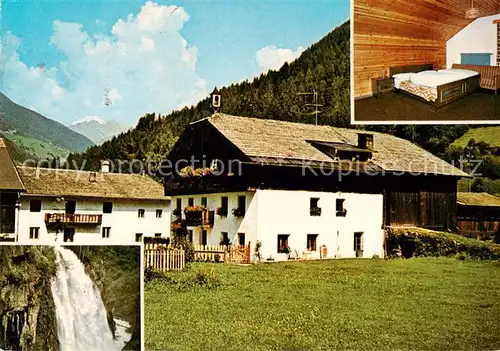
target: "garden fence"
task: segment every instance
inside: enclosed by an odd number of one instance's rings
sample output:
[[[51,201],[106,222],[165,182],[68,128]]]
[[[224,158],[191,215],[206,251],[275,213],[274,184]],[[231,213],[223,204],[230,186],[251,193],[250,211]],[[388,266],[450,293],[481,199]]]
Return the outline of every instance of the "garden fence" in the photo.
[[[144,268],[150,268],[155,271],[159,271],[163,272],[168,271],[179,271],[185,268],[185,251],[181,249],[173,248],[163,244],[145,244],[144,251]]]

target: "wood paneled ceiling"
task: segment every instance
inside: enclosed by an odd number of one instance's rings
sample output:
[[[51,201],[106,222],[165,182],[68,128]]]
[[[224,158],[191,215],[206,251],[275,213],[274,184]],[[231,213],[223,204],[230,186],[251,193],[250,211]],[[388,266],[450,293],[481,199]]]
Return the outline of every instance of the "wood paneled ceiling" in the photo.
[[[448,40],[472,21],[465,18],[465,11],[471,7],[471,0],[364,0],[354,0],[354,26],[356,34],[371,34],[439,40]],[[484,17],[500,13],[500,0],[474,0],[474,6],[480,10],[480,16]],[[394,26],[387,26],[388,19],[394,22]]]
[[[371,94],[370,81],[372,77],[380,76],[382,72],[388,73],[388,67],[415,64],[434,64],[436,68],[444,68],[446,64],[446,41],[473,21],[465,18],[465,11],[471,7],[471,0],[354,0],[353,30],[354,48],[354,93],[355,97]],[[500,14],[500,0],[474,0],[474,7],[479,9],[481,17]]]

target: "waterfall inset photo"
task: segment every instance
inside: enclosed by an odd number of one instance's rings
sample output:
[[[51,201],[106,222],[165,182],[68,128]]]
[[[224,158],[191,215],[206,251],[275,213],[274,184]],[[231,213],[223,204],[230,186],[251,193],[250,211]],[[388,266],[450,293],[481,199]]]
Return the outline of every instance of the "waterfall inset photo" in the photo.
[[[140,246],[21,246],[13,245],[0,247],[0,350],[27,350],[70,351],[87,350],[141,350],[141,271]]]

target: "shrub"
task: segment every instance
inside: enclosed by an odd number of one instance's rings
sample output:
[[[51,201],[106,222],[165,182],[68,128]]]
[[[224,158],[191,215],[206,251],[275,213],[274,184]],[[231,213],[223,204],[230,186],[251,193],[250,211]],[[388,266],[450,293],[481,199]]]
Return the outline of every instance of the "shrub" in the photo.
[[[201,269],[182,271],[184,272],[171,272],[165,273],[155,272],[150,269],[146,269],[144,272],[144,278],[145,282],[155,281],[172,286],[179,290],[187,290],[195,288],[217,289],[221,284],[220,277],[212,270]]]
[[[405,229],[400,228],[398,229],[389,229],[387,233],[387,252],[389,257],[394,257],[396,253],[400,251],[402,256],[406,258],[424,256],[452,256],[461,259],[469,258],[482,259],[500,259],[500,248],[496,245],[474,239],[468,238],[455,234],[432,231],[419,228]]]

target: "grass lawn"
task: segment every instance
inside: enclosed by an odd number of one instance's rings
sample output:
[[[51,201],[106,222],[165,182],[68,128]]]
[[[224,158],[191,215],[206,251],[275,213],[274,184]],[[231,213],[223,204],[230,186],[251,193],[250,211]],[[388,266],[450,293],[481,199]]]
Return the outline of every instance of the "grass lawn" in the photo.
[[[217,288],[195,287],[181,290],[171,283],[155,281],[145,284],[145,349],[194,350],[321,350],[346,349],[500,349],[500,263],[488,261],[463,261],[441,258],[416,258],[407,260],[336,260],[263,264],[244,267],[219,264],[192,264],[191,271],[210,271],[220,278],[221,285]],[[191,273],[171,273],[185,276]]]

